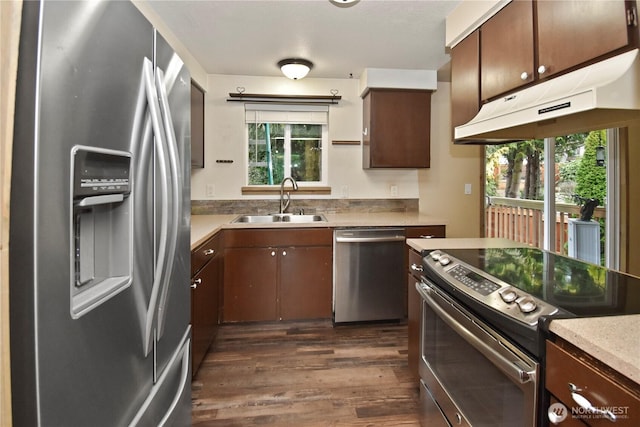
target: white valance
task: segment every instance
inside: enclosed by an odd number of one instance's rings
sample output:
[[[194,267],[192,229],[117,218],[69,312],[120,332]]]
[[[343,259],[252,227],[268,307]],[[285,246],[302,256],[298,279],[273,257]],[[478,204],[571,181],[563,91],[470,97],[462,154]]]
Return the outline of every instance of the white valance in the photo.
[[[328,119],[329,105],[310,105],[263,103],[257,104],[245,103],[245,119],[246,123],[277,123],[300,124],[328,124]]]

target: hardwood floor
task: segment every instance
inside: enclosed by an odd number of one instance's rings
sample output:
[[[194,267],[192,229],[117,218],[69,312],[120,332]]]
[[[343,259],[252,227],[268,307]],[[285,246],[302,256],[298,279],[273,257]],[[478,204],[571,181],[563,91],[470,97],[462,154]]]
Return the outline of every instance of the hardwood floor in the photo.
[[[383,324],[353,325],[333,327],[330,321],[295,322],[222,325],[213,344],[192,384],[193,426],[418,426],[418,386],[410,377],[407,365],[407,324]]]

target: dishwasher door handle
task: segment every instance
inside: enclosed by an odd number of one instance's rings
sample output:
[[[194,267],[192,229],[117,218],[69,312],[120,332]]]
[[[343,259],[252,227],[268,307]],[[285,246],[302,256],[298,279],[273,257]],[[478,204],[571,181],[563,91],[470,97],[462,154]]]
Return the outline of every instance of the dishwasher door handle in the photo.
[[[368,243],[387,242],[391,242],[404,241],[406,236],[400,235],[395,236],[368,237],[346,237],[336,236],[335,241],[338,243]]]

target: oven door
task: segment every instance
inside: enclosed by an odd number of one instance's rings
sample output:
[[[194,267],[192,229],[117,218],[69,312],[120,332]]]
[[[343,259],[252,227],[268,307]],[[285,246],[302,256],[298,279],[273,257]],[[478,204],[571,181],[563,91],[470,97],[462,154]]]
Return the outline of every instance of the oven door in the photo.
[[[423,283],[416,283],[416,288],[423,298],[422,308],[420,370],[421,384],[422,424],[427,425],[428,420],[442,414],[451,425],[486,426],[535,426],[538,389],[539,364],[533,360],[459,305],[431,282],[423,278]]]

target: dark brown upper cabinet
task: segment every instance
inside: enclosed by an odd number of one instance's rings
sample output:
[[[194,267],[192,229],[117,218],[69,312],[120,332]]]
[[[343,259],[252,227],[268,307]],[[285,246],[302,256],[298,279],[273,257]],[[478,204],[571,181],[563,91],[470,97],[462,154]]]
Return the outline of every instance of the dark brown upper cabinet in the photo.
[[[480,38],[480,33],[477,29],[454,47],[451,51],[451,80],[456,83],[451,85],[451,104],[452,106],[451,117],[453,127],[466,123],[472,119],[478,112],[480,108],[480,88],[479,84],[480,74],[480,60],[479,56],[480,48],[479,44]]]
[[[607,1],[599,0],[590,1],[578,0],[552,1],[514,0],[503,8],[480,27],[480,98],[483,103],[526,86],[598,61],[638,46],[637,2],[620,0]],[[460,84],[452,73],[452,85]]]
[[[205,95],[203,90],[196,84],[192,80],[191,87],[191,168],[204,168],[204,99]]]
[[[376,89],[369,89],[363,98],[363,168],[430,168],[430,131],[431,91],[427,90],[399,89]]]
[[[538,66],[537,70],[540,78],[546,78],[592,60],[627,47],[632,43],[634,32],[634,25],[627,20],[627,9],[636,6],[620,1],[536,1],[538,36]]]
[[[531,0],[514,0],[481,26],[480,45],[481,85],[481,100],[488,100],[506,92],[511,91],[534,80],[534,43],[533,6]]]

